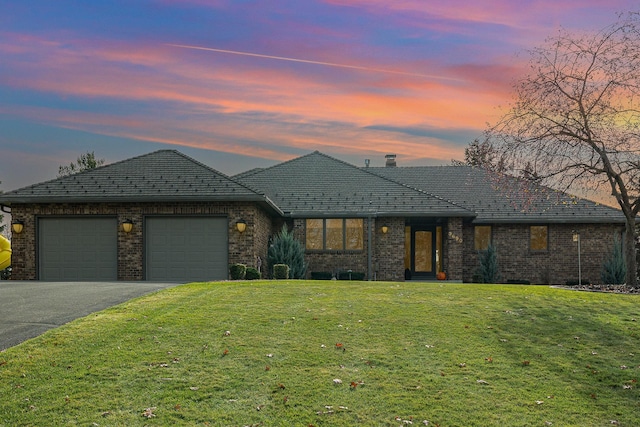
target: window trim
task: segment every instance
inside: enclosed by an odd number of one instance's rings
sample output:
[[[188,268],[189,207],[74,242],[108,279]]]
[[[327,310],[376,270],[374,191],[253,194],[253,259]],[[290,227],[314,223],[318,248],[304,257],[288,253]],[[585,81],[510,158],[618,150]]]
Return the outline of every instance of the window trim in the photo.
[[[352,217],[333,217],[329,218],[305,218],[305,251],[316,253],[321,252],[363,252],[365,248],[364,222],[364,218]],[[341,220],[342,224],[342,249],[327,249],[327,220]],[[307,247],[308,241],[307,226],[309,220],[318,220],[322,221],[322,248],[316,249]],[[348,231],[347,222],[350,220],[358,220],[361,224],[361,235],[362,247],[358,249],[347,249],[347,229]]]

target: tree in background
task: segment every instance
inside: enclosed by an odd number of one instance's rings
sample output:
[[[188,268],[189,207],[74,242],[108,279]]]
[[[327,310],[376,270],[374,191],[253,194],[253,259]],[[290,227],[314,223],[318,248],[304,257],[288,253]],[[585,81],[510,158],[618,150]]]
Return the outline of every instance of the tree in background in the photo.
[[[492,145],[519,176],[524,172],[541,183],[566,191],[572,189],[600,191],[604,188],[615,197],[626,218],[626,230],[624,242],[625,259],[627,267],[626,285],[637,286],[635,248],[635,220],[640,208],[640,17],[637,12],[619,15],[617,22],[598,32],[586,34],[573,34],[561,29],[558,35],[547,40],[543,46],[530,51],[530,68],[528,74],[515,84],[515,102],[495,126],[488,128],[487,135]]]
[[[507,168],[505,162],[504,156],[496,150],[491,141],[487,139],[481,141],[476,139],[466,147],[464,153],[466,159],[462,162],[454,159],[451,164],[458,166],[463,165],[475,167],[480,167],[487,170],[495,172],[506,172]]]
[[[96,159],[94,152],[88,152],[78,157],[76,163],[71,163],[67,166],[59,166],[58,177],[61,177],[70,175],[99,167],[105,163],[105,159]]]
[[[276,264],[283,264],[289,266],[289,277],[295,279],[301,279],[305,277],[306,273],[306,266],[304,258],[305,254],[304,246],[293,236],[293,230],[289,231],[286,224],[285,224],[280,232],[274,237],[272,245],[268,248],[267,263],[271,270]]]

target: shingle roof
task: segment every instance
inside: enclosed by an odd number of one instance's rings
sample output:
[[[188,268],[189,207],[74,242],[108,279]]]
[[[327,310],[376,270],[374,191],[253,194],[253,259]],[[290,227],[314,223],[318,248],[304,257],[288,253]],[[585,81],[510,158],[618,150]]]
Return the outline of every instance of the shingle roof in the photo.
[[[573,223],[616,222],[625,223],[622,211],[542,186],[532,184],[525,180],[505,175],[496,174],[483,169],[465,166],[428,166],[426,167],[383,167],[367,168],[373,173],[419,189],[427,189],[432,193],[475,212],[477,216],[473,223],[524,222],[534,223],[539,222]]]
[[[0,201],[4,204],[18,203],[123,202],[190,201],[269,201],[264,196],[223,174],[175,150],[161,150],[75,174],[1,194]]]
[[[254,189],[269,196],[285,213],[293,217],[336,216],[348,215],[353,216],[420,216],[424,217],[449,216],[470,217],[475,215],[467,209],[423,191],[415,189],[359,168],[316,151],[310,154],[268,168],[247,172],[233,177]]]

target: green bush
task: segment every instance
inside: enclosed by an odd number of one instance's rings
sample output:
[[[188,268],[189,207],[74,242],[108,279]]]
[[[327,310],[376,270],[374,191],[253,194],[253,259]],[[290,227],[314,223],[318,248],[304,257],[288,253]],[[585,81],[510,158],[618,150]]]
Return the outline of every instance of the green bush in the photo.
[[[280,232],[274,238],[273,242],[268,251],[267,260],[268,265],[272,268],[277,264],[286,264],[290,270],[290,277],[296,279],[304,279],[306,274],[305,254],[305,250],[301,242],[294,238],[293,231],[289,231],[285,224]]]
[[[256,268],[252,267],[247,267],[245,277],[248,280],[257,280],[261,279],[261,274]]]
[[[355,280],[360,281],[364,280],[365,276],[365,273],[361,272],[352,272],[344,271],[339,273],[338,278],[340,280]]]
[[[314,280],[330,280],[333,278],[333,274],[330,272],[311,272],[311,279]]]
[[[247,268],[245,264],[243,264],[237,263],[239,264],[234,264],[230,266],[229,270],[231,279],[234,280],[241,280],[245,278]]]
[[[601,279],[603,284],[624,284],[626,277],[626,265],[622,249],[622,245],[617,235],[614,238],[612,250],[604,263],[601,273]]]
[[[273,271],[274,279],[282,280],[284,279],[288,279],[289,277],[290,269],[288,265],[284,264],[275,264],[273,267]]]
[[[482,279],[483,283],[497,283],[498,279],[498,269],[497,256],[496,251],[494,246],[490,244],[486,250],[479,253],[479,260],[480,264],[478,273]]]

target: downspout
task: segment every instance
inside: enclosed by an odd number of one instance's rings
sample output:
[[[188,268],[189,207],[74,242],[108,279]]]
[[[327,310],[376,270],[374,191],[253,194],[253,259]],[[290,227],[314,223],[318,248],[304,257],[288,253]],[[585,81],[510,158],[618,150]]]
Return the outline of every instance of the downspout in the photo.
[[[372,259],[373,253],[372,249],[373,244],[372,239],[373,217],[369,215],[368,220],[368,275],[368,280],[371,281],[373,280],[373,264]]]

